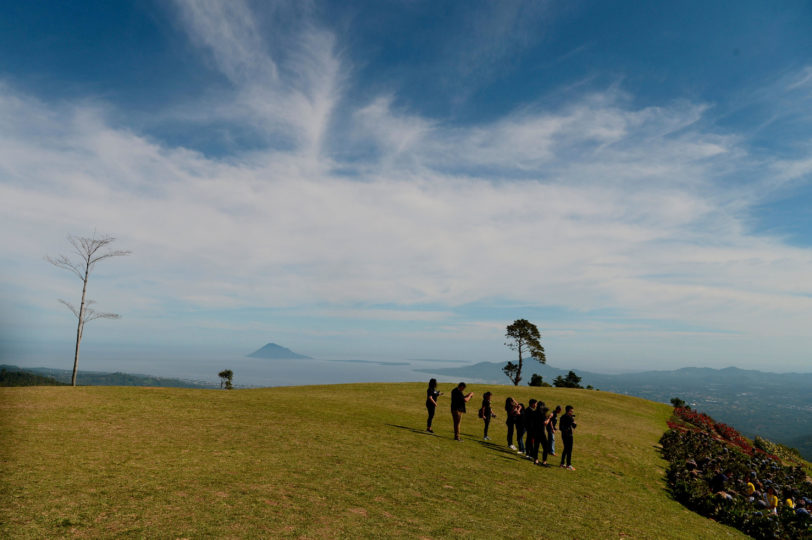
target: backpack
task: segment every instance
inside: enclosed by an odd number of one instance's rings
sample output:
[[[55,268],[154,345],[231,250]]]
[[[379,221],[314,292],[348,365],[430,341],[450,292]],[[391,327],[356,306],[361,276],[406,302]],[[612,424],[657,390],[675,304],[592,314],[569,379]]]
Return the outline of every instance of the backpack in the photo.
[[[479,409],[478,414],[478,418],[483,419],[485,418],[484,409],[484,407],[483,407]]]

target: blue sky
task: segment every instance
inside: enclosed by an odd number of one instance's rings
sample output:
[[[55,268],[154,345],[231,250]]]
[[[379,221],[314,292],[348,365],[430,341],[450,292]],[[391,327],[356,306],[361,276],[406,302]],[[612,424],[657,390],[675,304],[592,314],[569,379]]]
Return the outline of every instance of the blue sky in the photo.
[[[57,298],[78,302],[80,283],[42,258],[67,251],[66,234],[111,233],[132,256],[101,263],[91,278],[89,295],[122,320],[90,322],[83,343],[115,350],[229,350],[250,352],[270,340],[319,358],[506,360],[513,355],[504,346],[504,327],[518,317],[538,323],[551,365],[603,371],[730,365],[776,371],[812,370],[812,86],[812,7],[806,2],[669,3],[541,2],[235,2],[19,2],[0,5],[0,255],[3,271],[0,339],[6,359],[47,346],[70,355],[75,324]]]

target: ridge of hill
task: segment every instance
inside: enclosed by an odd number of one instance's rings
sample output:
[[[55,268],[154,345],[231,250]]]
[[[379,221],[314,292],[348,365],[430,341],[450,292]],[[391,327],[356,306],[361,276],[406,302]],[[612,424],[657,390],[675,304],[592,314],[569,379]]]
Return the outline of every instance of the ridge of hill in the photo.
[[[279,359],[311,359],[310,357],[296,353],[287,348],[271,342],[265,345],[252,353],[247,355],[249,357],[256,358]]]
[[[797,448],[806,459],[812,460],[812,373],[772,373],[731,367],[722,369],[688,367],[670,371],[650,371],[611,375],[579,370],[574,370],[582,378],[582,386],[590,385],[601,390],[636,396],[668,404],[671,398],[678,397],[722,422],[732,425],[750,438],[759,435],[773,441]],[[418,370],[429,373],[499,383],[507,380],[501,370],[505,363],[482,362],[468,366]],[[550,384],[557,376],[566,376],[568,370],[528,361],[524,368],[526,382],[532,373],[540,374]]]
[[[195,382],[174,378],[167,378],[141,374],[134,374],[118,372],[105,372],[80,370],[77,374],[77,384],[81,386],[137,386],[160,387],[195,388],[214,388],[216,385]],[[5,369],[12,372],[26,373],[47,378],[62,384],[70,384],[72,376],[72,370],[39,367],[31,368],[21,368],[11,365],[0,365],[0,369]],[[16,384],[13,386],[28,386],[28,384]]]
[[[0,368],[0,386],[58,386],[68,384],[58,381],[53,378],[33,373],[11,366],[2,365]]]
[[[491,441],[481,440],[482,421],[469,412],[462,421],[463,443],[453,441],[448,404],[452,385],[442,384],[434,435],[425,432],[425,385],[416,383],[282,387],[233,391],[124,387],[48,387],[0,388],[0,438],[13,444],[0,446],[0,471],[7,489],[0,490],[0,537],[9,538],[69,536],[216,537],[375,537],[620,538],[746,538],[738,531],[694,514],[668,495],[658,441],[672,412],[670,406],[628,396],[582,390],[469,384],[475,394],[468,411],[476,411],[483,391],[490,390],[498,417],[491,424]],[[577,421],[573,459],[576,470],[535,467],[507,447],[501,404],[508,394],[526,403],[530,397],[575,408]]]

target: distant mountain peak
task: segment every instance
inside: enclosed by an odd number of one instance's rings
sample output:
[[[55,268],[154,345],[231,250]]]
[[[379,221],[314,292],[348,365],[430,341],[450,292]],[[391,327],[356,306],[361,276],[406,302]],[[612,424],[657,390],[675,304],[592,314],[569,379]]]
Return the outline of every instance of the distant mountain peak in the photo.
[[[274,343],[267,343],[266,345],[246,356],[254,358],[279,359],[310,359],[310,357],[296,353],[287,348]]]

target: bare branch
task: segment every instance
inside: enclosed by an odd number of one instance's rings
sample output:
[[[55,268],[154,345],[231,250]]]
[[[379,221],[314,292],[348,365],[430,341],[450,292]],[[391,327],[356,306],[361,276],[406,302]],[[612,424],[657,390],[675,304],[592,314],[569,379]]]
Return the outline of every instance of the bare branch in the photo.
[[[93,320],[101,318],[110,319],[120,319],[121,317],[120,315],[115,313],[97,312],[92,309],[86,309],[85,319],[85,323]]]
[[[91,259],[90,258],[89,265],[92,269],[96,262],[109,258],[114,257],[131,255],[131,251],[118,250],[116,251],[108,252]]]
[[[72,261],[66,255],[61,255],[55,258],[49,257],[45,257],[49,262],[57,267],[69,270],[76,274],[80,279],[85,280],[92,270],[97,262],[109,258],[130,255],[132,251],[121,250],[117,250],[99,253],[100,250],[114,241],[116,237],[108,236],[96,237],[94,231],[94,236],[90,237],[81,237],[68,235],[67,239],[76,255],[80,258],[80,261]]]
[[[70,310],[78,319],[80,315],[79,312],[75,307],[75,306],[65,300],[59,299],[58,301],[63,304],[70,309]]]
[[[96,304],[95,300],[88,299],[85,304],[85,311],[83,319],[83,324],[89,321],[101,318],[114,319],[118,319],[122,317],[119,314],[103,312],[98,312],[94,309],[88,306]]]
[[[46,260],[55,266],[71,271],[84,282],[82,291],[81,302],[79,309],[65,300],[59,300],[70,309],[78,319],[73,371],[72,384],[76,386],[76,377],[81,340],[86,322],[100,318],[119,319],[121,315],[105,312],[98,312],[89,306],[95,303],[91,300],[86,299],[87,285],[90,274],[97,262],[109,258],[130,255],[131,251],[116,250],[104,251],[104,248],[113,242],[116,238],[106,235],[97,237],[95,229],[91,237],[85,237],[68,235],[67,239],[78,259],[72,260],[63,254],[54,258],[46,256]]]
[[[84,280],[84,276],[77,264],[71,261],[64,255],[61,255],[55,258],[48,256],[44,257],[48,262],[59,268],[62,268],[70,271],[74,273],[80,280]]]

